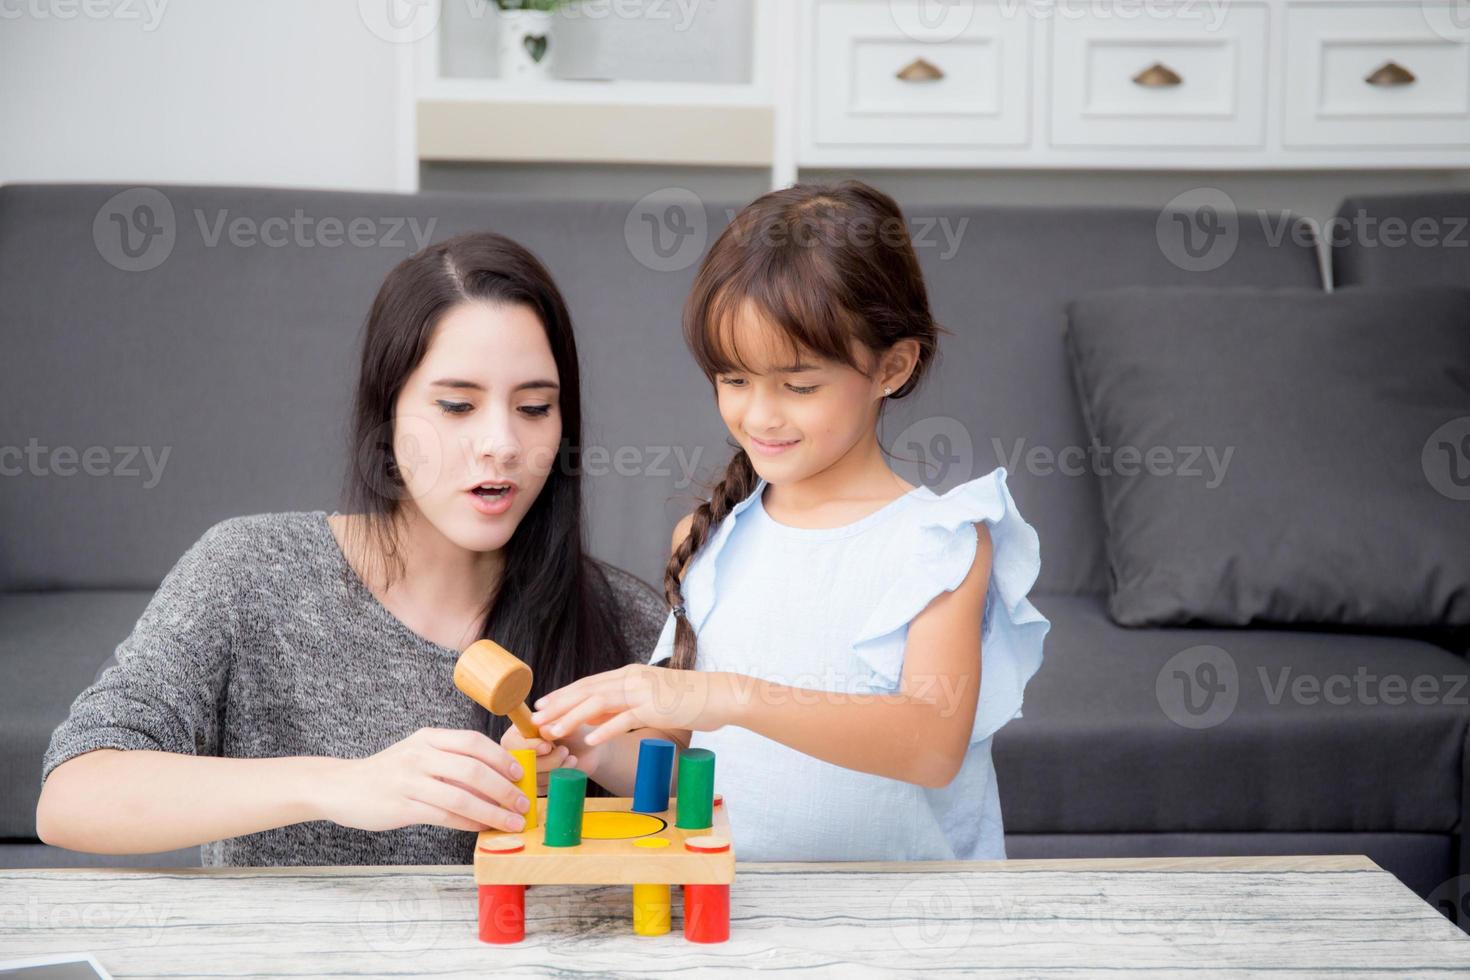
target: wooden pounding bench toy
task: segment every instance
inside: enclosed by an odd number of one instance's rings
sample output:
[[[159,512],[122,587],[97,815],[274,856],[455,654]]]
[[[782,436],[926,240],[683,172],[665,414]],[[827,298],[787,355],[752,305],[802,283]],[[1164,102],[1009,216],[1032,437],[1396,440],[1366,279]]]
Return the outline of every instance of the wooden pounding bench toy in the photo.
[[[683,885],[684,935],[689,942],[724,942],[729,936],[729,889],[736,871],[727,816],[721,799],[713,793],[714,753],[695,748],[678,754],[678,794],[670,798],[676,745],[664,739],[641,740],[633,798],[586,798],[587,775],[577,769],[554,769],[548,776],[548,797],[538,799],[535,750],[511,750],[524,770],[518,785],[532,803],[520,832],[480,831],[473,864],[478,891],[479,939],[491,943],[511,943],[523,940],[525,886],[553,884],[632,885],[632,926],[638,935],[658,936],[669,932],[672,918],[671,885]],[[532,686],[531,668],[493,641],[479,640],[463,652],[453,674],[458,689],[493,713],[508,716],[525,737],[541,738],[524,702]]]

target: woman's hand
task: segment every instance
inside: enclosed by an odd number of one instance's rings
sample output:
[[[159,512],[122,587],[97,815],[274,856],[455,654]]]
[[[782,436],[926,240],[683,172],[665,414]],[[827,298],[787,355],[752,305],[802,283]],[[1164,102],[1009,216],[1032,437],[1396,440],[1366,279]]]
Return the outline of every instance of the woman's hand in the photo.
[[[423,728],[376,754],[362,759],[343,760],[323,786],[322,816],[341,825],[369,831],[386,831],[414,824],[428,824],[469,831],[495,829],[513,832],[523,830],[530,800],[515,786],[521,767],[507,751],[483,733],[466,730]]]
[[[718,672],[678,670],[632,663],[622,668],[582,678],[537,700],[532,719],[548,737],[560,739],[584,725],[594,726],[581,740],[592,749],[619,735],[642,728],[714,731],[731,722],[737,699],[737,675]]]
[[[582,750],[586,748],[575,734],[562,740],[562,744],[543,739],[532,739],[522,735],[515,726],[511,725],[502,736],[500,744],[508,751],[512,749],[534,749],[536,753],[538,795],[546,795],[548,788],[548,778],[551,771],[561,767],[580,768],[591,777],[596,760],[596,748],[585,754]]]

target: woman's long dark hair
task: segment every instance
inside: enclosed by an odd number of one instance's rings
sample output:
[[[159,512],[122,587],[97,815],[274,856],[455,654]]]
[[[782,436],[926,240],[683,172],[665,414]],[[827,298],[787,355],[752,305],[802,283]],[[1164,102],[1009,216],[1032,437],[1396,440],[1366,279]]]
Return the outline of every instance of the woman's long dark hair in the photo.
[[[504,235],[470,232],[430,246],[398,264],[388,275],[375,298],[365,326],[350,445],[352,454],[344,496],[346,513],[363,515],[357,551],[379,562],[388,581],[403,573],[399,543],[401,508],[407,493],[394,456],[393,411],[403,384],[424,358],[438,323],[458,303],[477,301],[528,307],[541,321],[559,373],[562,434],[559,456],[543,488],[504,549],[503,574],[496,594],[488,596],[479,635],[494,640],[526,662],[534,673],[533,699],[583,676],[619,667],[630,661],[606,576],[597,562],[585,555],[581,470],[582,426],[578,359],[570,314],[549,273],[532,253]],[[508,725],[505,718],[491,717],[485,730],[497,740]]]
[[[849,180],[833,185],[798,185],[764,195],[738,213],[705,257],[683,311],[683,330],[687,345],[713,385],[717,374],[745,369],[732,336],[740,311],[747,303],[782,330],[794,353],[807,352],[863,371],[850,346],[855,339],[872,354],[882,354],[900,340],[913,338],[919,345],[919,358],[907,381],[883,401],[912,394],[936,356],[939,327],[932,317],[924,281],[901,209],[890,197],[862,182]],[[746,452],[738,447],[722,478],[693,513],[689,533],[672,554],[663,577],[666,598],[673,609],[683,606],[682,577],[689,563],[732,508],[755,491],[759,478]],[[672,669],[693,669],[697,655],[697,637],[686,616],[677,617]]]

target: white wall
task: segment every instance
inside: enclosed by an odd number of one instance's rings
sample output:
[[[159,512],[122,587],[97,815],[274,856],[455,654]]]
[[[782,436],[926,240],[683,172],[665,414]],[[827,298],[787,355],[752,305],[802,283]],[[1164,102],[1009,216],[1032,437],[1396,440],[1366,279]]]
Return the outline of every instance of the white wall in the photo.
[[[401,46],[374,35],[361,16],[357,0],[0,0],[0,182],[47,181],[163,182],[274,185],[352,189],[409,189],[415,180],[413,163],[400,150],[411,143],[406,80],[399,80]]]

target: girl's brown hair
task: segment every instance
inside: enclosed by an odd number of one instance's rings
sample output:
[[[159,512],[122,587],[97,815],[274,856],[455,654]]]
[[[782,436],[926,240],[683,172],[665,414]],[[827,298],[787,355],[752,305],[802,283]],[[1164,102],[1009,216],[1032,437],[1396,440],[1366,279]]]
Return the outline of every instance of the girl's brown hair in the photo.
[[[922,275],[901,209],[889,196],[859,181],[844,181],[834,185],[799,185],[765,194],[738,213],[716,241],[701,265],[683,315],[684,340],[712,384],[720,373],[748,370],[734,342],[735,325],[747,304],[783,332],[794,353],[806,353],[868,372],[855,353],[854,340],[877,357],[905,338],[918,341],[919,357],[911,376],[889,398],[910,395],[937,354],[937,338],[942,329],[933,320]],[[746,452],[738,447],[722,478],[693,513],[688,535],[675,549],[664,573],[665,596],[676,614],[675,649],[669,666],[678,669],[694,668],[698,641],[683,609],[682,576],[692,558],[733,507],[755,491],[759,478]]]

